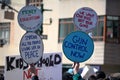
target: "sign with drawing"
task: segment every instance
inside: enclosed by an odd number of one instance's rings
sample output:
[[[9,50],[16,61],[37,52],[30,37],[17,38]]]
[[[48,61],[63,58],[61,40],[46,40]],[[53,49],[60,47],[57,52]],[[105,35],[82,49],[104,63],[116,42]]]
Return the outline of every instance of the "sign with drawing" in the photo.
[[[22,57],[25,62],[29,64],[34,63],[35,63],[42,57],[43,53],[43,44],[42,40],[40,36],[33,32],[29,32],[25,33],[21,40],[19,48],[21,57]]]
[[[18,22],[22,29],[26,30],[27,31],[34,31],[38,29],[41,25],[43,20],[43,17],[41,12],[40,9],[36,8],[38,7],[32,6],[28,5],[30,6],[26,6],[21,9],[18,14]]]
[[[93,9],[86,7],[84,7],[79,9],[74,13],[73,20],[74,24],[78,30],[86,32],[88,32],[95,27],[96,27],[98,19],[97,14]]]
[[[77,32],[73,32],[69,34],[68,35],[64,40],[62,45],[63,51],[66,57],[70,60],[74,62],[83,62],[87,60],[92,56],[94,49],[94,45],[93,41],[89,35],[84,32],[80,31],[75,31]]]

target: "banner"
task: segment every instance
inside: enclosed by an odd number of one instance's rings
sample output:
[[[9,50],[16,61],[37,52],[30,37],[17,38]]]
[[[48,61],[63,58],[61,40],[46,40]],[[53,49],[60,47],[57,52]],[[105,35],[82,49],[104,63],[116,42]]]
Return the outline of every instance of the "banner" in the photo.
[[[62,80],[62,53],[47,53],[42,55],[44,56],[41,58],[40,59],[37,64],[35,64],[36,69],[39,79],[40,80]],[[21,55],[18,55],[14,56],[6,56],[5,71],[5,80],[31,80],[31,76],[32,76],[30,72],[28,71],[29,65],[23,61],[21,57],[19,56]]]

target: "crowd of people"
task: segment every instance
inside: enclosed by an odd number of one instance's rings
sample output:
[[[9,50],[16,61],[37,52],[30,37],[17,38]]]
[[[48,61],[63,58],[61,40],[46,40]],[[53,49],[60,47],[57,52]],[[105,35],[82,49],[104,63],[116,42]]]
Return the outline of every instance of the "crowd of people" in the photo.
[[[0,74],[0,80],[4,80],[4,75],[2,74]]]
[[[86,79],[84,79],[79,72],[80,67],[80,63],[74,62],[71,68],[69,69],[64,73],[63,72],[62,79],[63,80],[120,80],[120,78],[115,78],[109,77],[106,75],[104,71],[100,71],[94,72],[96,73],[91,75]],[[29,69],[32,74],[33,72],[32,80],[39,80],[39,76],[38,78],[34,64],[31,64]]]
[[[84,78],[81,76],[81,73],[80,74],[78,69],[79,69],[79,66],[80,64],[79,63],[73,63],[77,65],[75,67],[72,67],[71,69],[68,69],[68,71],[63,74],[62,80],[120,80],[120,74],[118,74],[119,75],[119,77],[115,77],[115,76],[109,75],[105,73],[104,71],[99,70],[94,73],[94,74],[92,74],[88,78]],[[75,76],[76,78],[74,78]],[[78,75],[76,76],[76,75]],[[76,67],[77,66],[77,67]]]
[[[87,79],[82,78],[81,74],[79,72],[79,68],[80,64],[79,63],[75,63],[74,61],[73,67],[63,74],[62,80],[85,80]],[[106,78],[106,74],[102,71],[97,71],[96,73],[89,76],[87,80],[110,80],[109,78]]]

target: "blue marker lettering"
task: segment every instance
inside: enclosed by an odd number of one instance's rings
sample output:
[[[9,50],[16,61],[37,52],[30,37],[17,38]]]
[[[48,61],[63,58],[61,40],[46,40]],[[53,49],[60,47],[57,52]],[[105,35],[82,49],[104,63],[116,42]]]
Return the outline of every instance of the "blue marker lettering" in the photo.
[[[84,58],[85,54],[86,53],[82,53],[75,51],[71,51],[71,56],[74,56],[76,58]]]
[[[87,45],[88,40],[86,38],[86,40],[81,37],[77,36],[73,36],[72,40],[74,44],[75,43],[81,44],[86,45]]]
[[[87,49],[87,48],[88,47],[84,46],[78,44],[74,44],[70,42],[66,41],[65,40],[64,44],[66,48],[74,49],[80,51],[88,52]]]
[[[36,51],[25,52],[25,58],[27,59],[32,58],[39,57],[38,50],[34,50]]]

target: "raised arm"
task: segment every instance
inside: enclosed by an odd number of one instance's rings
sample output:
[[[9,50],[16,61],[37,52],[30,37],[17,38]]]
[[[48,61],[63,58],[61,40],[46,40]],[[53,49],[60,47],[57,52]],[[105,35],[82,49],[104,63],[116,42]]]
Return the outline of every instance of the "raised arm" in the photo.
[[[78,62],[74,62],[74,65],[73,70],[74,74],[77,74],[79,70],[80,64]]]
[[[30,66],[29,71],[35,75],[37,75],[36,69],[34,64],[30,64]]]
[[[29,71],[33,74],[32,79],[33,80],[39,80],[38,75],[37,77],[37,72],[34,64],[30,64],[30,66]]]
[[[73,76],[73,80],[83,80],[83,78],[82,78],[80,73],[79,72],[80,63],[76,62],[74,62],[74,66],[73,70],[74,74]]]

